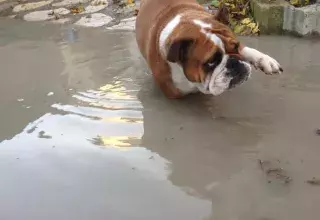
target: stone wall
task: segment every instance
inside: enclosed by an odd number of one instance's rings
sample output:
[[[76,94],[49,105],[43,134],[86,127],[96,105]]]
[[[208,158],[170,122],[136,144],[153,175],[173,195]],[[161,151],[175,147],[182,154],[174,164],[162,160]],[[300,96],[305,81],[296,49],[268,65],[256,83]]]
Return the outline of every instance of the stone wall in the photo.
[[[308,36],[316,34],[319,35],[320,33],[320,4],[315,4],[303,7],[297,8],[291,5],[284,0],[274,0],[270,2],[269,0],[250,0],[252,13],[255,19],[260,25],[260,29],[262,34],[280,34],[288,32],[301,36]]]

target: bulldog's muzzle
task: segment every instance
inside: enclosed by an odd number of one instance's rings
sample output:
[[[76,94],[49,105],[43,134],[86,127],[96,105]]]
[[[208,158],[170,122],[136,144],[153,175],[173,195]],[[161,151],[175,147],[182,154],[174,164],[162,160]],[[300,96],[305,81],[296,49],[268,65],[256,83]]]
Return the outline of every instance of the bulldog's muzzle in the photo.
[[[251,67],[249,64],[238,59],[233,57],[229,57],[226,64],[226,70],[227,68],[226,76],[231,78],[228,89],[229,88],[230,89],[234,87],[239,84],[240,84],[248,79],[251,73]]]
[[[202,92],[206,94],[219,95],[225,91],[234,87],[242,83],[248,79],[251,74],[251,65],[237,58],[226,55],[224,55],[222,61],[215,69],[212,73],[207,75],[206,80],[202,85],[198,85],[198,89]]]

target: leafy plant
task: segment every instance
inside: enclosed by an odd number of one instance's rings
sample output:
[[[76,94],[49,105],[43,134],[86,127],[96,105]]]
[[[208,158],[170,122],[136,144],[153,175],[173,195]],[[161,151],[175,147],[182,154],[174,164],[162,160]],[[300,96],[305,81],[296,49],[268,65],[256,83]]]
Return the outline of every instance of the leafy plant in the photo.
[[[212,0],[211,4],[209,4],[213,7],[218,8],[225,7],[227,8],[229,12],[229,16],[230,26],[234,31],[236,34],[241,35],[258,35],[259,33],[259,24],[255,22],[250,13],[250,4],[249,0]]]

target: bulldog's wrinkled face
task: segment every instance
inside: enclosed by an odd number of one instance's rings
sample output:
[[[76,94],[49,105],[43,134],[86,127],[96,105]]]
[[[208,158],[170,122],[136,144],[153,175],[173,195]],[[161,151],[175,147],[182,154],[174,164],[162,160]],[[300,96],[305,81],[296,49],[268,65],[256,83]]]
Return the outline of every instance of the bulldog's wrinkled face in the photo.
[[[187,79],[195,85],[202,93],[209,94],[218,95],[238,85],[247,80],[251,73],[251,65],[241,60],[241,58],[237,53],[239,45],[238,41],[233,36],[229,29],[220,30],[220,34],[216,34],[212,29],[212,25],[199,20],[194,20],[193,24],[188,23],[186,28],[189,32],[187,35],[182,25],[180,30],[184,33],[182,38],[173,39],[168,51],[167,56],[168,61],[176,63],[181,66]]]

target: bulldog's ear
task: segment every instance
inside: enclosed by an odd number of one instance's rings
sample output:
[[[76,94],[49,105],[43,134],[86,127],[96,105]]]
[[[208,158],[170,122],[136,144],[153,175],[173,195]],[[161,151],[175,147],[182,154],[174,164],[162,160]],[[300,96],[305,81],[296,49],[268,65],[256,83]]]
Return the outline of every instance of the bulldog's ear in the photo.
[[[214,15],[214,19],[226,25],[229,25],[230,23],[229,15],[230,15],[229,9],[224,5],[222,5],[219,9],[217,13]]]
[[[192,40],[179,40],[172,43],[168,50],[167,56],[167,60],[170,62],[180,62],[182,63],[187,60],[188,54],[189,49],[193,42]]]

